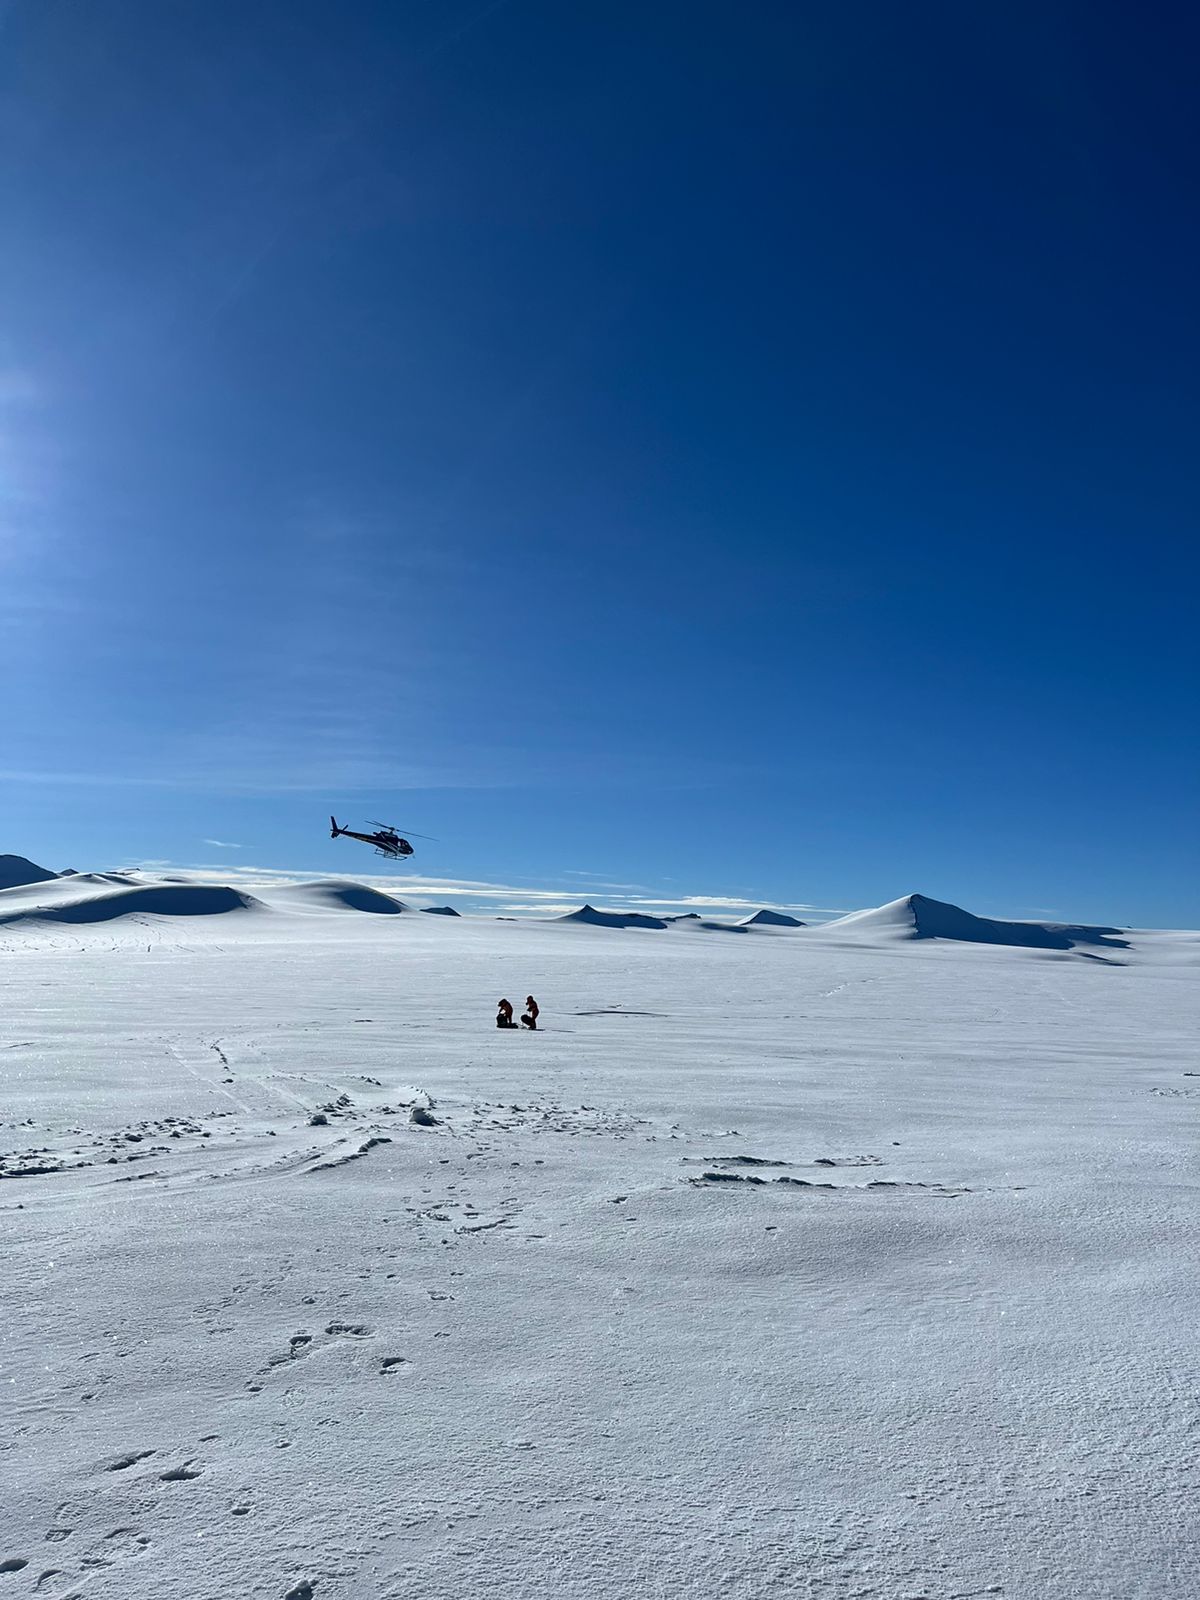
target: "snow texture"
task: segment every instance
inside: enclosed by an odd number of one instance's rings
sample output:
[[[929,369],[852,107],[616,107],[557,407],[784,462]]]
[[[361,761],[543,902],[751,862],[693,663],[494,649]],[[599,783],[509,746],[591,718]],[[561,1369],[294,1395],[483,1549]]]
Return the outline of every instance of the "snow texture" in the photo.
[[[644,926],[365,914],[335,887],[257,888],[227,914],[198,914],[192,883],[98,873],[0,891],[0,1217],[4,1428],[0,1434],[0,1594],[86,1600],[258,1596],[297,1600],[594,1600],[803,1597],[807,1600],[1174,1600],[1200,1592],[1194,1519],[1199,1286],[1196,1239],[1197,935],[1065,928],[1066,946],[979,939],[978,919],[917,897],[831,927],[749,929],[733,940]],[[543,1008],[538,1032],[495,1030],[495,998],[534,992]]]

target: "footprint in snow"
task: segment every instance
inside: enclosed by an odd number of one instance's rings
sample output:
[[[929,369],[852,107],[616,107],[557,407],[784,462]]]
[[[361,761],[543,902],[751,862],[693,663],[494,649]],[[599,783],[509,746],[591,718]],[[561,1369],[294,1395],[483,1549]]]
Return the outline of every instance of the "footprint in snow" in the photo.
[[[287,1351],[278,1353],[268,1358],[264,1368],[259,1370],[264,1373],[270,1369],[286,1364],[290,1361],[306,1355],[313,1336],[303,1333],[299,1333],[289,1338],[289,1347]]]
[[[857,1155],[833,1158],[825,1157],[815,1159],[812,1165],[824,1167],[848,1166],[855,1167],[882,1165],[882,1159],[874,1155]]]

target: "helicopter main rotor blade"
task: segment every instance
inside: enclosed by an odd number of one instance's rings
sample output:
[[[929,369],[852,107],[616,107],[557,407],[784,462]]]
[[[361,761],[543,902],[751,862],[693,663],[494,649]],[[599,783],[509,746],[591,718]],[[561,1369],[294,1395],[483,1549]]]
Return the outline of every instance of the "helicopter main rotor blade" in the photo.
[[[392,824],[387,824],[380,822],[373,822],[369,825],[381,827],[390,832],[402,832],[405,837],[422,839],[428,842],[441,842],[433,837],[398,829]]]

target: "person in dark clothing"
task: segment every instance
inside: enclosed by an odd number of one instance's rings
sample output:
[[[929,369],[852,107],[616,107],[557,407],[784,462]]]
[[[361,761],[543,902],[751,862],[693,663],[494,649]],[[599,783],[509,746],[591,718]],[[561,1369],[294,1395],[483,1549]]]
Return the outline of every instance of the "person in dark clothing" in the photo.
[[[506,999],[501,999],[498,1005],[496,1024],[498,1028],[511,1029],[517,1026],[513,1019],[514,1009],[511,1003]]]
[[[530,994],[526,999],[526,1010],[520,1019],[523,1026],[536,1030],[539,1013],[539,1008],[535,999]]]

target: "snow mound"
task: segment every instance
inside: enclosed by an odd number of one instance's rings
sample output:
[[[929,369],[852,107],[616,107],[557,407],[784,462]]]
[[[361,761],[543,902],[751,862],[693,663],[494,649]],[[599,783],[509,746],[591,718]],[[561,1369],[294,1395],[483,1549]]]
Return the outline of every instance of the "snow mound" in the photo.
[[[0,901],[0,924],[9,925],[22,922],[45,921],[77,924],[105,922],[136,913],[175,917],[213,915],[255,908],[261,905],[254,897],[227,886],[198,884],[174,885],[134,884],[104,890],[98,893],[76,893],[39,904],[28,901],[19,908],[6,913]],[[70,882],[77,884],[90,875],[79,875]]]
[[[608,912],[599,910],[586,903],[578,910],[550,920],[562,923],[582,924],[601,927],[626,929],[630,928],[665,929],[669,924],[662,919],[644,914],[628,912]]]
[[[743,933],[747,930],[740,924],[703,917],[696,912],[669,916],[664,919],[669,926],[677,927],[686,931],[704,931],[734,933]]]
[[[748,928],[753,927],[781,927],[796,928],[806,926],[803,922],[787,914],[764,908],[742,920],[739,926]]]
[[[1121,937],[1123,930],[1109,927],[1005,921],[979,917],[959,907],[918,894],[912,894],[871,910],[857,912],[825,925],[826,932],[888,936],[913,939],[936,939],[1052,950],[1070,950],[1080,943],[1127,949],[1128,941]]]
[[[73,885],[93,885],[125,887],[134,886],[143,881],[135,871],[112,870],[105,872],[74,872],[69,875]],[[176,882],[191,882],[191,879],[175,879]]]
[[[409,908],[395,897],[371,887],[348,880],[320,880],[276,890],[271,895],[271,900],[294,909],[321,911],[353,911],[395,916]]]
[[[431,906],[421,907],[420,910],[425,914],[459,918],[460,914],[454,908],[448,905],[441,906]]]
[[[19,855],[5,854],[0,856],[0,890],[46,882],[59,877],[56,873],[42,867]]]

